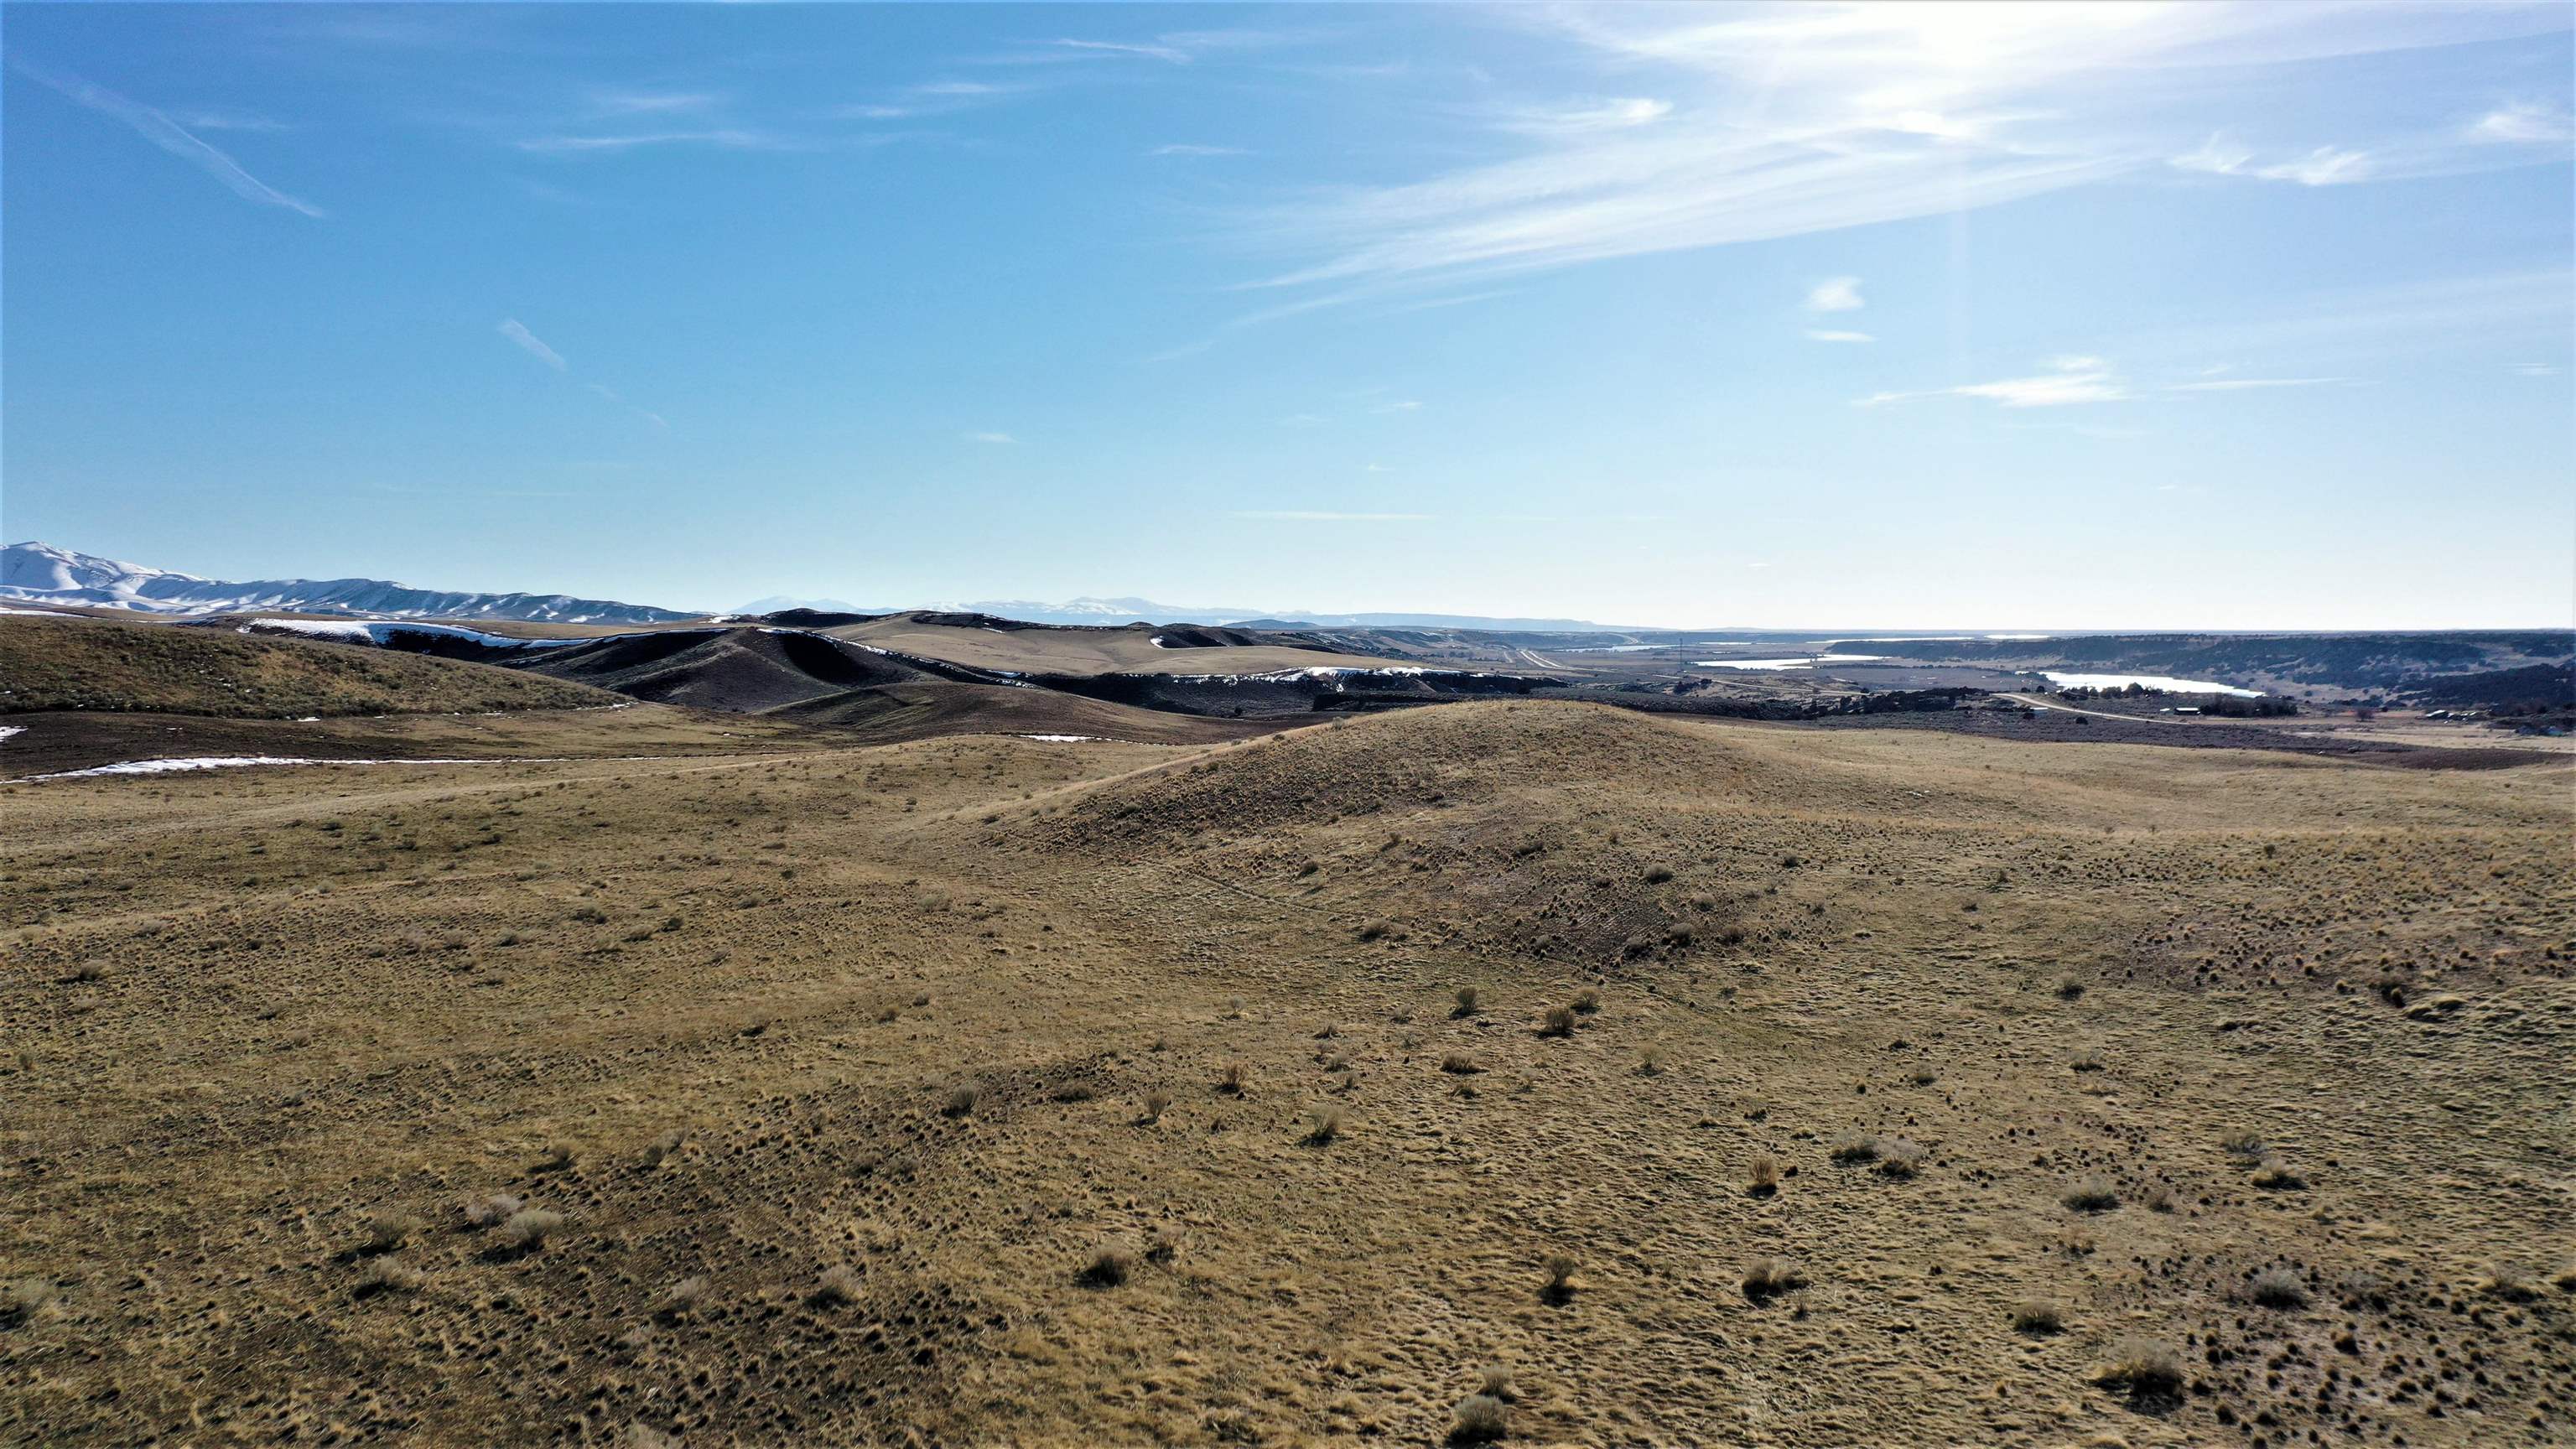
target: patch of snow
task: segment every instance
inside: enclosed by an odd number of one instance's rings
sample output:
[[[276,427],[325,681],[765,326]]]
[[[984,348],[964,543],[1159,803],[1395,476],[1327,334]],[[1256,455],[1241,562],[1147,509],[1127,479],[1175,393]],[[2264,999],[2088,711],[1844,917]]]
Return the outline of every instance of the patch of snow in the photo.
[[[0,741],[4,741],[16,735],[24,733],[27,727],[23,726],[0,726]]]
[[[395,635],[408,634],[458,639],[485,647],[509,649],[564,647],[600,641],[592,638],[544,639],[521,638],[442,624],[376,621],[257,618],[238,625],[237,633],[286,632],[314,637],[366,642],[378,645],[388,644]],[[603,638],[631,637],[623,634]]]
[[[1104,742],[1106,737],[1100,737],[1066,734],[1029,734],[1021,737],[1034,741],[1058,743],[1087,742]]]
[[[232,768],[302,766],[424,766],[555,763],[566,762],[567,757],[359,759],[265,756],[189,757],[133,760],[82,769],[18,778],[0,783],[35,783],[57,780],[121,776],[145,776]]]
[[[1150,637],[1149,642],[1152,647],[1161,648],[1167,648],[1171,646],[1166,645],[1164,636],[1156,635]]]

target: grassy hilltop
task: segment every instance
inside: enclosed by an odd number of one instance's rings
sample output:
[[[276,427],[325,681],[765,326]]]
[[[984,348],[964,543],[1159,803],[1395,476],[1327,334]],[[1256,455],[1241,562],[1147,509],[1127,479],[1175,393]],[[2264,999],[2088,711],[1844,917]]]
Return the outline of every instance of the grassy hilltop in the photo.
[[[2565,765],[2438,771],[2278,754],[1676,720],[1577,705],[1498,701],[1402,711],[1235,744],[1073,744],[986,737],[695,758],[271,772],[7,787],[0,934],[11,1325],[0,1331],[0,1438],[42,1443],[1189,1444],[1506,1441],[1561,1444],[2482,1445],[2564,1442],[2576,1365],[2566,1090],[2576,918]]]

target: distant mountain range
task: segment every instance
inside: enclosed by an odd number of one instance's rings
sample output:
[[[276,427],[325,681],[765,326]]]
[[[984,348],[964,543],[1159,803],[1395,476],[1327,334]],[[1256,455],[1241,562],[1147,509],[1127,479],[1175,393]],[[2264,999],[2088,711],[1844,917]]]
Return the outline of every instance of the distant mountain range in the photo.
[[[1444,628],[1514,631],[1592,632],[1632,632],[1621,627],[1578,620],[1401,613],[1321,613],[1301,610],[1265,611],[1242,607],[1178,606],[1136,597],[1103,598],[1081,597],[1060,603],[1013,600],[958,601],[872,607],[837,600],[770,596],[738,607],[736,614],[762,614],[792,609],[882,615],[909,610],[984,614],[1036,623],[1071,625],[1115,625],[1136,622],[1218,624],[1242,624],[1262,628]]]
[[[397,618],[438,618],[629,624],[668,622],[698,617],[690,612],[562,595],[435,591],[375,579],[221,581],[88,555],[31,541],[0,548],[0,602],[90,606],[162,614],[206,614],[258,610]]]
[[[438,591],[373,579],[223,581],[95,556],[32,541],[0,548],[0,602],[86,606],[181,616],[260,610],[385,618],[439,618],[597,624],[644,624],[707,617],[697,612],[555,594]],[[1099,626],[1136,622],[1220,624],[1254,621],[1272,628],[1434,628],[1570,632],[1608,631],[1615,627],[1568,619],[1497,618],[1440,614],[1267,611],[1246,607],[1174,606],[1136,597],[1082,597],[1055,604],[1015,599],[863,606],[840,600],[772,596],[745,603],[732,615],[761,615],[795,608],[859,614],[891,614],[911,609],[984,614],[1042,624]]]

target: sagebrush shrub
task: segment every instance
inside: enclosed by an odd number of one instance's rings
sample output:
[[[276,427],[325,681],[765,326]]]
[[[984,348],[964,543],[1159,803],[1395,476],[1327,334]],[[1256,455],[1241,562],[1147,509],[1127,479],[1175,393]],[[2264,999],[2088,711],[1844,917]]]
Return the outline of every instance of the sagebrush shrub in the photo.
[[[2267,1307],[2292,1308],[2304,1306],[2308,1300],[2308,1288],[2303,1278],[2293,1270],[2282,1266],[2272,1266],[2260,1270],[2247,1282],[2246,1295],[2251,1301]]]
[[[548,1210],[523,1208],[512,1214],[499,1225],[498,1236],[505,1247],[522,1251],[532,1251],[541,1246],[547,1238],[563,1226],[564,1220],[560,1214]]]
[[[861,1281],[859,1274],[847,1264],[836,1264],[825,1269],[819,1277],[817,1287],[811,1298],[817,1303],[828,1306],[840,1306],[855,1302],[860,1297]]]
[[[2167,1344],[2141,1338],[2125,1338],[2113,1346],[2107,1361],[2094,1375],[2094,1381],[2107,1387],[2121,1389],[2138,1398],[2172,1398],[2180,1394],[2184,1384],[2184,1371],[2181,1356]]]
[[[2116,1188],[2105,1178],[2093,1175],[2069,1187],[2061,1198],[2061,1202],[2070,1209],[2086,1212],[2106,1212],[2118,1208],[2120,1201]]]

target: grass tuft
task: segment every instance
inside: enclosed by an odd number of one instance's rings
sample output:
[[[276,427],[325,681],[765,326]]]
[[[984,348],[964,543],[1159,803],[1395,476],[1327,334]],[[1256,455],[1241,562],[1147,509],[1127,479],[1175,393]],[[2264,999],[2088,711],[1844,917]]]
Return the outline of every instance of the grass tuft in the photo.
[[[1577,1289],[1576,1274],[1579,1266],[1578,1261],[1569,1254],[1557,1253],[1547,1256],[1542,1263],[1544,1278],[1541,1293],[1542,1300],[1552,1304],[1563,1304],[1571,1300]]]
[[[1806,1287],[1809,1281],[1801,1264],[1794,1259],[1778,1256],[1764,1256],[1749,1264],[1741,1279],[1741,1288],[1747,1298],[1758,1303]]]
[[[2179,1396],[2185,1384],[2182,1357],[2170,1345],[2143,1338],[2126,1338],[2113,1345],[2107,1360],[2094,1371],[2091,1379],[2098,1385],[2127,1392],[2135,1400],[2170,1400]]]
[[[1129,1280],[1135,1265],[1131,1255],[1117,1248],[1103,1247],[1096,1252],[1076,1277],[1086,1287],[1107,1288],[1123,1285]]]
[[[505,1249],[518,1252],[533,1252],[563,1226],[565,1220],[560,1214],[544,1209],[523,1208],[511,1214],[495,1231],[500,1244]]]
[[[1774,1195],[1778,1191],[1781,1175],[1777,1159],[1767,1154],[1754,1158],[1748,1170],[1747,1192],[1749,1196],[1766,1197]]]
[[[2120,1198],[2116,1189],[2106,1178],[2092,1175],[2072,1185],[2062,1195],[2060,1200],[2066,1207],[2080,1212],[2097,1213],[2112,1211],[2120,1206]]]
[[[2011,1314],[2012,1325],[2017,1332],[2034,1337],[2051,1336],[2062,1332],[2065,1326],[2063,1311],[2056,1303],[2043,1300],[2029,1300],[2016,1305]]]
[[[1509,1408],[1505,1402],[1491,1395],[1480,1393],[1466,1397],[1455,1408],[1447,1442],[1453,1445],[1485,1444],[1500,1441],[1507,1436]]]

